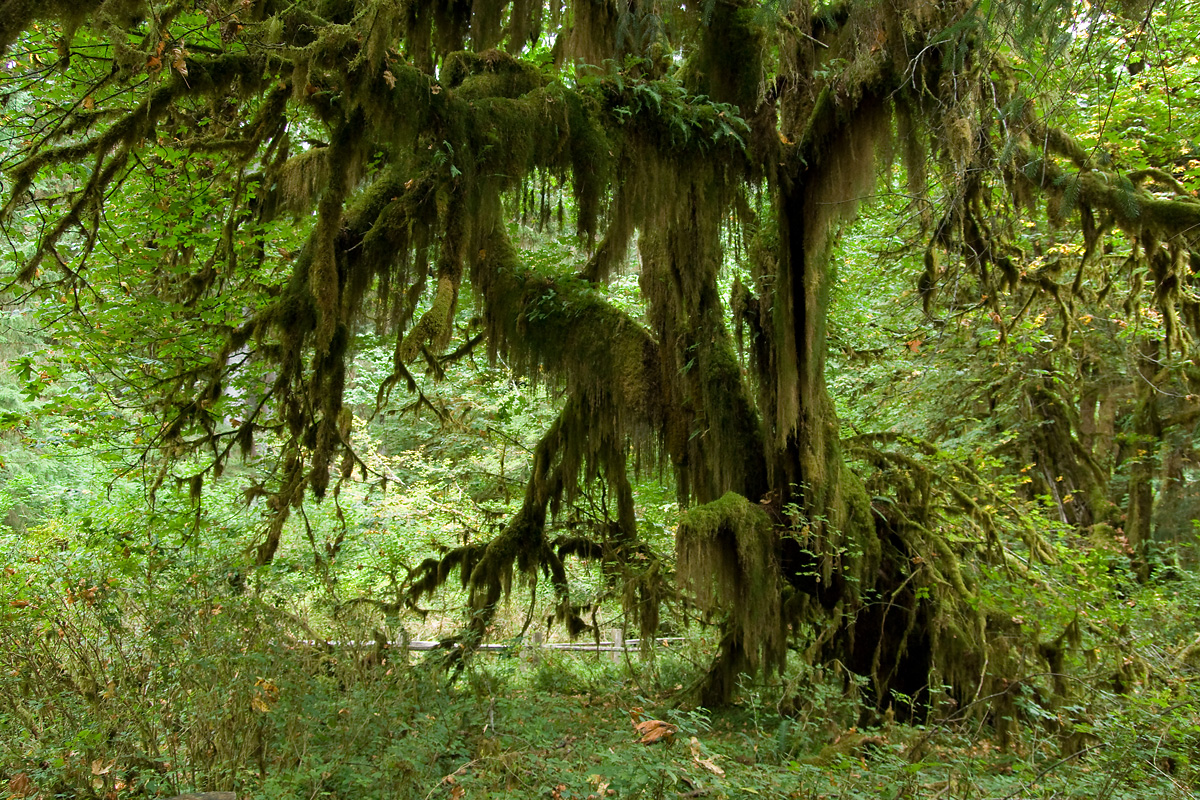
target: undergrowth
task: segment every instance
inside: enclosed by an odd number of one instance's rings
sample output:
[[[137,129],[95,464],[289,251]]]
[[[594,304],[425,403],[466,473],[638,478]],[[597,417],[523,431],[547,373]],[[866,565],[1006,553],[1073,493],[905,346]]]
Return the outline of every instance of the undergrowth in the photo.
[[[453,680],[437,653],[409,655],[373,647],[320,647],[317,639],[362,640],[364,631],[315,624],[218,579],[174,567],[140,572],[63,549],[8,554],[0,635],[0,772],[9,798],[150,798],[192,790],[233,790],[242,798],[480,798],[509,796],[564,798],[753,797],[1153,798],[1190,797],[1200,748],[1200,706],[1193,688],[1200,663],[1194,624],[1200,577],[1187,572],[1112,600],[1126,613],[1127,659],[1140,670],[1141,681],[1117,687],[1114,676],[1074,664],[1072,680],[1087,681],[1077,706],[1050,709],[1014,686],[1020,733],[1001,746],[992,724],[958,708],[932,709],[925,725],[902,725],[863,706],[861,683],[835,665],[808,668],[793,652],[788,670],[773,684],[742,680],[736,705],[719,711],[688,706],[686,686],[710,656],[711,642],[659,649],[648,659],[556,652],[476,655]],[[676,727],[673,742],[643,745],[634,730],[633,719],[659,719]],[[1031,674],[1030,687],[1047,679]]]

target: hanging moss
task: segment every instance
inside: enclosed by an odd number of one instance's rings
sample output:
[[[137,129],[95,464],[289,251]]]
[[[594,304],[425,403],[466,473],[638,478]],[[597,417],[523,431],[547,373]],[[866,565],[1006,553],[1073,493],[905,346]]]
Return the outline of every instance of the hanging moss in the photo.
[[[888,102],[875,94],[866,95],[846,109],[841,107],[836,92],[826,89],[819,98],[806,129],[793,154],[794,172],[785,180],[780,205],[781,257],[775,282],[777,291],[773,309],[774,341],[778,349],[770,383],[774,396],[769,403],[775,415],[770,424],[777,444],[781,444],[796,432],[806,416],[820,415],[816,405],[827,401],[816,398],[824,395],[824,322],[829,288],[828,257],[837,222],[854,214],[857,202],[876,177],[876,145],[890,133]],[[828,434],[816,433],[814,442],[827,442]],[[791,477],[799,482],[806,480],[799,475]]]
[[[619,441],[628,437],[648,448],[656,439],[670,400],[663,396],[657,345],[642,326],[612,306],[581,280],[547,278],[523,268],[512,245],[502,231],[495,230],[472,264],[472,281],[483,300],[483,316],[490,346],[520,373],[536,380],[559,380],[570,396],[579,398],[600,417],[610,416],[611,437]]]
[[[1077,176],[1067,174],[1064,169],[1053,161],[1037,158],[1027,150],[1019,149],[1015,162],[1029,167],[1022,173],[1041,188],[1052,192],[1058,187],[1074,182],[1078,185],[1078,202],[1092,210],[1101,209],[1111,214],[1118,225],[1134,233],[1143,227],[1164,238],[1182,231],[1195,230],[1200,223],[1200,204],[1189,198],[1162,199],[1135,185],[1127,176],[1116,175],[1093,169],[1081,171]]]
[[[485,545],[468,553],[460,548],[439,560],[428,560],[419,569],[409,594],[412,599],[436,589],[457,566],[469,594],[472,611],[468,634],[478,639],[489,624],[501,599],[511,591],[514,572],[535,579],[539,570],[548,575],[558,599],[557,614],[573,637],[589,627],[577,616],[579,609],[570,602],[569,587],[562,557],[578,549],[566,544],[556,551],[546,536],[548,511],[557,507],[562,498],[572,492],[575,479],[585,465],[579,443],[585,440],[595,421],[579,403],[570,400],[535,448],[532,471],[521,508],[501,533]],[[632,502],[628,484],[624,477],[624,445],[601,436],[606,445],[593,444],[590,457],[593,462],[618,464],[622,472],[613,487],[632,518]],[[644,610],[644,620],[657,622],[649,610]],[[637,594],[644,598],[650,596],[644,591]],[[628,535],[635,533],[632,523]]]
[[[473,0],[436,0],[433,4],[434,34],[435,43],[439,52],[446,53],[462,49],[471,26],[471,18],[473,9],[476,4]]]
[[[722,620],[723,636],[721,653],[707,677],[711,685],[706,700],[726,704],[740,672],[755,673],[758,669],[781,670],[785,664],[787,629],[781,613],[781,581],[777,551],[777,538],[769,516],[760,507],[732,491],[710,503],[692,508],[682,517],[675,537],[679,580],[691,594],[698,608],[711,618]]]
[[[613,0],[580,0],[570,5],[570,10],[573,14],[572,26],[566,34],[560,34],[562,45],[556,44],[556,52],[561,60],[569,60],[595,66],[602,65],[606,59],[618,59],[622,54],[618,46],[617,32],[620,16]],[[554,13],[558,13],[555,5],[551,3]]]
[[[541,28],[544,3],[539,0],[514,0],[511,10],[507,30],[507,50],[514,55],[520,52],[527,44],[536,43],[541,34]]]
[[[405,5],[405,21],[406,35],[404,39],[406,56],[417,69],[426,74],[432,75],[434,71],[432,35],[433,14],[430,7],[435,0],[424,0],[424,2],[410,2]]]
[[[764,85],[763,55],[766,38],[759,22],[760,10],[747,0],[717,0],[706,5],[699,46],[684,67],[684,81],[694,93],[711,96],[716,102],[731,104],[739,108],[743,116],[748,116],[758,107]]]
[[[501,39],[503,18],[508,3],[494,0],[475,0],[472,4],[471,25],[471,38],[474,48],[478,51],[488,50],[496,46]]]
[[[900,143],[901,159],[905,174],[906,187],[913,202],[918,203],[922,229],[926,231],[932,223],[930,210],[932,206],[929,196],[929,176],[927,171],[928,155],[924,136],[913,109],[908,103],[898,103],[896,107],[896,137]]]
[[[633,215],[630,208],[632,202],[625,196],[626,184],[622,184],[615,189],[607,217],[607,224],[604,236],[581,272],[581,277],[593,283],[606,283],[625,261],[629,252],[629,246],[635,230]]]

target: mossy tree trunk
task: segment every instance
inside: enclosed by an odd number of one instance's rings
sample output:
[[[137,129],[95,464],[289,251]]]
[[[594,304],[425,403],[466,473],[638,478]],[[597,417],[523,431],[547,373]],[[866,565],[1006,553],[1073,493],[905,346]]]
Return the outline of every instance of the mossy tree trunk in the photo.
[[[783,577],[798,594],[792,605],[801,609],[809,604],[801,598],[811,596],[825,612],[820,657],[837,659],[874,682],[874,694],[882,703],[895,691],[922,698],[933,657],[929,651],[932,610],[910,586],[913,545],[893,529],[894,522],[873,513],[870,500],[858,476],[849,469],[842,448],[840,426],[826,385],[827,327],[832,276],[830,252],[842,224],[855,214],[859,198],[869,193],[877,178],[877,149],[886,147],[891,135],[891,106],[878,91],[869,89],[851,100],[826,92],[816,103],[791,159],[779,173],[778,204],[779,247],[771,321],[775,350],[770,379],[764,382],[763,406],[771,411],[768,440],[773,489],[785,507],[791,504],[801,512],[780,542]],[[871,600],[886,596],[897,610],[889,614]]]

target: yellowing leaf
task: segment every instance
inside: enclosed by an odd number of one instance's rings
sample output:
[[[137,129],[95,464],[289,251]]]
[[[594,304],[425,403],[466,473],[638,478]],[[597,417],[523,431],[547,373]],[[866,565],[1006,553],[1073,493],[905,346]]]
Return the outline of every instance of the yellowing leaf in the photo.
[[[251,700],[252,709],[260,713],[268,713],[279,698],[279,689],[273,682],[268,679],[260,678],[255,681],[255,693]]]

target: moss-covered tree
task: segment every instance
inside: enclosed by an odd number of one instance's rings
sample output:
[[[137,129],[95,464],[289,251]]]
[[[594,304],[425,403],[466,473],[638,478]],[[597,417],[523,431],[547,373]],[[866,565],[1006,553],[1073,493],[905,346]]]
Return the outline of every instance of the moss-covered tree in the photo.
[[[677,535],[683,593],[722,625],[722,651],[710,670],[705,699],[727,700],[739,672],[781,665],[790,636],[808,622],[819,631],[806,657],[836,659],[870,679],[881,706],[894,690],[918,698],[943,685],[962,700],[995,695],[1001,713],[1015,656],[977,597],[965,557],[985,557],[993,535],[991,512],[975,496],[864,440],[850,443],[853,456],[896,472],[888,501],[875,503],[851,468],[824,379],[832,252],[839,231],[898,158],[926,225],[925,297],[970,274],[977,300],[1001,312],[998,297],[1026,278],[1011,208],[1082,230],[1078,271],[1092,269],[1101,235],[1119,229],[1132,241],[1128,268],[1145,273],[1167,325],[1165,348],[1187,348],[1200,308],[1191,289],[1200,206],[1163,170],[1121,171],[1058,130],[1020,80],[1037,52],[1088,19],[1063,5],[861,0],[817,4],[716,0],[684,5],[628,1],[222,0],[203,5],[111,0],[91,3],[8,3],[0,30],[21,112],[8,156],[5,219],[32,233],[37,246],[16,256],[15,284],[66,299],[88,292],[91,265],[153,247],[138,280],[216,343],[211,359],[163,348],[149,378],[161,423],[152,442],[168,463],[184,454],[209,453],[195,487],[266,433],[283,442],[276,474],[249,494],[266,497],[274,513],[255,554],[261,564],[274,556],[287,516],[308,497],[321,499],[358,468],[344,396],[356,333],[369,325],[395,340],[394,371],[379,400],[457,347],[454,316],[466,298],[477,304],[487,349],[532,381],[553,384],[567,401],[536,449],[522,508],[498,535],[423,565],[411,593],[430,593],[456,572],[470,592],[478,633],[518,572],[546,571],[559,593],[561,618],[575,631],[583,625],[570,601],[563,560],[584,553],[620,562],[641,551],[629,480],[635,464],[668,471],[687,510]],[[170,240],[114,243],[107,218],[121,197],[187,170],[199,169],[217,197]],[[542,274],[523,263],[508,223],[523,210],[547,217],[547,187],[567,193],[588,259],[573,276]],[[546,520],[590,481],[604,484],[616,503],[604,535],[551,541]],[[288,269],[290,280],[238,314],[204,314],[210,299],[261,286],[251,276]],[[955,546],[938,530],[930,499],[940,492],[986,540],[978,549]],[[645,312],[635,317],[610,305],[596,287],[629,268],[637,269]],[[214,409],[227,388],[263,376],[252,406],[230,426]],[[644,580],[625,599],[652,634],[664,585]],[[1096,480],[1069,438],[1040,446],[1072,464],[1072,481]],[[1064,415],[1054,394],[1030,386],[1029,403],[1048,419]],[[1045,280],[1040,287],[1067,309],[1084,288]],[[287,219],[303,240],[297,249],[269,246]],[[721,277],[733,260],[747,270],[727,299]],[[58,88],[43,101],[29,93],[42,78]],[[1139,406],[1153,426],[1152,397]]]

